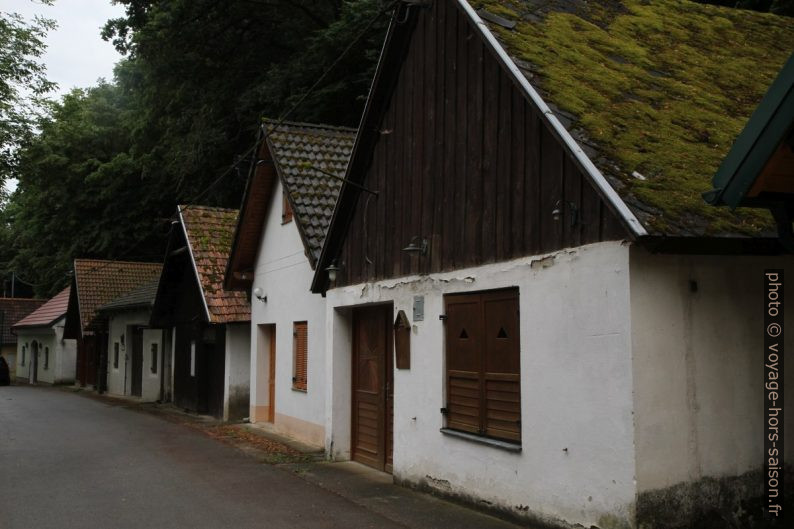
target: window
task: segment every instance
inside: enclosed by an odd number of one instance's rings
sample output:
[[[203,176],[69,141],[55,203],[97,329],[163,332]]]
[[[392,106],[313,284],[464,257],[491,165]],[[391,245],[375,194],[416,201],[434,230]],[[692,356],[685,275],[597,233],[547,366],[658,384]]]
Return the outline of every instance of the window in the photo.
[[[158,366],[158,343],[151,343],[151,358],[150,369],[152,374],[157,374]]]
[[[22,347],[21,358],[21,366],[25,366],[26,352],[26,345],[23,345]]]
[[[190,376],[195,378],[196,370],[196,344],[195,340],[191,340],[190,349]]]
[[[293,211],[292,211],[288,196],[286,191],[283,191],[282,196],[282,224],[285,224],[291,222],[293,217]]]
[[[44,364],[43,369],[47,370],[49,367],[49,348],[45,346],[44,351]]]
[[[477,293],[445,296],[446,321],[445,325],[446,345],[446,386],[447,396],[446,411],[448,428],[491,438],[517,443],[521,442],[520,382],[519,303],[518,289],[510,289]]]
[[[293,389],[303,391],[307,391],[307,377],[308,337],[307,322],[294,322],[293,333],[293,351],[294,359],[293,380]]]
[[[114,350],[113,363],[113,367],[114,369],[118,369],[119,365],[119,344],[118,342],[114,342]]]

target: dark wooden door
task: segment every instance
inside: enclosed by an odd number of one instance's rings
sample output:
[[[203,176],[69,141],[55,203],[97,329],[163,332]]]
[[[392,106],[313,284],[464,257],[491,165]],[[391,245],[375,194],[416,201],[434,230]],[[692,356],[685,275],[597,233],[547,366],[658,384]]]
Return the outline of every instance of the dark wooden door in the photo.
[[[269,403],[268,412],[268,422],[273,423],[275,418],[275,398],[276,368],[276,326],[271,324],[270,328],[269,345],[269,363],[268,386]]]
[[[207,412],[217,418],[223,417],[224,409],[225,356],[227,352],[225,348],[225,325],[213,325],[205,329],[204,341],[202,345],[202,353],[206,370],[205,380],[207,385]]]
[[[391,320],[393,311],[391,305],[355,309],[353,316],[354,335],[353,339],[352,416],[352,459],[380,470],[391,472],[392,468],[393,436],[393,376]]]
[[[98,370],[97,357],[97,340],[95,335],[85,337],[85,372],[86,384],[96,387]]]
[[[175,344],[174,377],[173,399],[177,406],[189,411],[198,412],[198,405],[197,384],[195,364],[200,344],[196,341],[201,336],[196,326],[189,324],[179,324],[175,330]]]
[[[142,396],[142,381],[143,359],[143,329],[140,327],[133,327],[130,334],[132,343],[131,354],[131,394],[134,396]]]
[[[34,384],[38,382],[39,349],[39,344],[34,340],[31,345],[31,374],[30,381]]]

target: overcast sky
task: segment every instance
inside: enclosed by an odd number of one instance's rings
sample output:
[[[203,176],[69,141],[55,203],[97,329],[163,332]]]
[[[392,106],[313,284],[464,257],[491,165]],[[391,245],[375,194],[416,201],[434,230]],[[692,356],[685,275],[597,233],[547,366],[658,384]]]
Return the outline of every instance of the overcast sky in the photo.
[[[121,58],[111,44],[102,40],[100,36],[101,28],[108,19],[124,15],[123,6],[113,5],[110,0],[56,0],[53,6],[42,5],[38,0],[0,0],[0,9],[7,12],[18,12],[28,19],[38,14],[57,21],[58,28],[50,33],[46,41],[48,46],[44,60],[47,66],[48,78],[58,83],[58,94],[64,94],[74,87],[85,87],[93,85],[101,77],[112,80],[113,65]]]
[[[113,5],[110,0],[56,0],[52,6],[42,5],[38,0],[0,0],[0,10],[18,13],[31,20],[37,14],[57,21],[58,27],[49,33],[46,41],[48,48],[43,59],[47,68],[47,78],[59,84],[56,92],[51,97],[59,97],[75,87],[87,87],[95,84],[99,78],[112,79],[114,65],[121,57],[115,50],[111,43],[103,41],[100,35],[101,28],[108,19],[124,15],[123,6]],[[16,181],[8,181],[5,185],[10,192],[16,188]]]

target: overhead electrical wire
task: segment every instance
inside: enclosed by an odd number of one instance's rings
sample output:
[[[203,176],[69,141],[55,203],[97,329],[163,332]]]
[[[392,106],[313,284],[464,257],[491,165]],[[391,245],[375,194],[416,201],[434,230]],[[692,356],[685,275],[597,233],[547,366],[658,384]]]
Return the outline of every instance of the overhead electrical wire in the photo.
[[[395,7],[402,0],[393,0],[381,8],[356,35],[331,64],[288,110],[281,115],[273,126],[267,129],[263,129],[264,135],[242,154],[238,156],[238,160],[227,168],[214,180],[185,205],[180,207],[180,211],[184,212],[192,207],[198,207],[197,203],[226,178],[229,174],[238,169],[240,164],[250,156],[255,155],[261,145],[267,137],[277,131],[292,114],[305,103],[308,98],[350,51],[372,28],[375,23],[386,13]],[[92,269],[96,271],[111,265],[114,261],[118,261],[129,255],[146,241],[148,236],[140,239],[123,252],[107,262]],[[320,172],[329,176],[348,182],[345,178],[329,173],[318,168],[312,167]],[[363,190],[377,194],[358,185]],[[41,286],[47,283],[40,283],[32,286]]]

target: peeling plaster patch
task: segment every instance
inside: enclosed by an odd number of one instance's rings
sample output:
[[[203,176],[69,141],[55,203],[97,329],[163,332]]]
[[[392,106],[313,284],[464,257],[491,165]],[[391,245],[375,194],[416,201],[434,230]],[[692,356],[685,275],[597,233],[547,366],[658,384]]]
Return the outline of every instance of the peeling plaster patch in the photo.
[[[427,482],[431,486],[442,489],[446,491],[451,491],[451,483],[447,480],[435,478],[429,475],[426,475]]]
[[[436,273],[420,276],[409,276],[397,279],[381,280],[343,287],[343,292],[351,294],[361,300],[369,302],[377,302],[381,300],[381,291],[405,290],[425,294],[431,291],[441,291],[437,287],[443,285],[447,286],[457,284],[470,285],[477,282],[478,274],[482,273],[481,266],[447,273]],[[581,254],[588,251],[590,246],[603,246],[611,243],[595,243],[591,245],[581,246],[574,249],[565,249],[539,256],[525,257],[497,264],[504,265],[497,271],[493,271],[488,274],[507,273],[523,267],[528,267],[533,270],[542,270],[553,266],[562,259],[568,262],[581,259]],[[630,241],[623,241],[613,243],[622,246],[629,245]]]
[[[538,259],[532,260],[530,264],[530,269],[537,270],[547,268],[553,266],[555,263],[555,255],[551,255]]]

